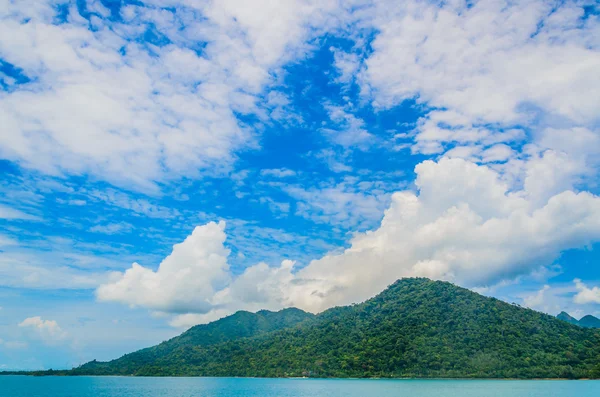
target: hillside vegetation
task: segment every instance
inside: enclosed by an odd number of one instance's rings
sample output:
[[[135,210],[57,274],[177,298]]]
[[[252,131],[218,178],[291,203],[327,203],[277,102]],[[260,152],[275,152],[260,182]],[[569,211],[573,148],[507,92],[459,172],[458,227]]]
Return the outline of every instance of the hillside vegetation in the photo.
[[[295,308],[290,308],[275,312],[264,310],[254,313],[240,311],[232,315],[208,324],[194,326],[182,334],[158,345],[127,354],[120,358],[109,362],[92,361],[74,370],[81,373],[115,375],[130,375],[137,374],[143,368],[152,367],[159,360],[164,360],[177,355],[179,350],[183,350],[187,348],[213,345],[233,340],[255,336],[281,329],[290,327],[303,322],[312,320],[315,316]]]

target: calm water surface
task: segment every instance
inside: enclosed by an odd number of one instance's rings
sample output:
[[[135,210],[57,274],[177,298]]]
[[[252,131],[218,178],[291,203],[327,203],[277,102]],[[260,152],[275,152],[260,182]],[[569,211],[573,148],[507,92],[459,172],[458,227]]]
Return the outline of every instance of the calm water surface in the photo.
[[[110,397],[295,397],[380,397],[396,396],[419,397],[565,397],[600,397],[600,381],[532,381],[448,380],[326,380],[304,379],[255,379],[233,378],[136,378],[114,377],[40,377],[0,376],[0,397],[74,397],[87,396]]]

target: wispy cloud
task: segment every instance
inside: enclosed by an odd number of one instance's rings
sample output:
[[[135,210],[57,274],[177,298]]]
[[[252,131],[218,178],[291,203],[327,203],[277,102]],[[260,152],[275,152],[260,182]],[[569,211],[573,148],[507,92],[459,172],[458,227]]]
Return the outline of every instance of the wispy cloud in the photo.
[[[296,176],[296,172],[292,170],[284,168],[280,168],[282,169],[264,169],[260,171],[261,175],[265,176],[269,176],[279,178],[283,178],[292,176]]]
[[[133,230],[134,226],[126,222],[120,222],[118,223],[112,223],[101,225],[97,225],[90,228],[90,231],[96,233],[109,234],[116,234],[127,233]]]
[[[24,212],[20,210],[6,206],[7,205],[0,204],[0,219],[16,220],[38,221],[42,218]]]
[[[144,215],[151,218],[172,218],[177,216],[181,213],[178,210],[155,204],[144,198],[140,198],[136,196],[133,197],[125,192],[113,189],[108,189],[104,190],[94,190],[88,193],[90,197],[121,208],[131,211],[135,213]]]

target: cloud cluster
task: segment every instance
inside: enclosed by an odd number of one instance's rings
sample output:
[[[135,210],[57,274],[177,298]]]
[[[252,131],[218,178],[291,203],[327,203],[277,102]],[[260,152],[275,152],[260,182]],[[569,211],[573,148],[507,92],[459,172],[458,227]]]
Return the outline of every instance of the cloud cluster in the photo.
[[[596,303],[600,304],[600,288],[596,286],[590,288],[585,285],[580,279],[575,279],[575,285],[577,293],[574,297],[574,302],[580,304],[592,303]]]
[[[532,294],[528,295],[523,298],[523,302],[527,307],[535,309],[540,308],[547,303],[546,295],[547,291],[551,289],[549,285],[544,285],[543,288]]]
[[[38,316],[27,318],[17,325],[20,327],[28,329],[33,331],[36,337],[40,338],[45,342],[49,344],[55,343],[65,339],[67,337],[67,333],[61,328],[55,320],[45,320]]]
[[[517,297],[521,299],[524,305],[533,309],[545,312],[551,314],[557,314],[562,311],[564,311],[577,318],[582,317],[587,314],[598,315],[598,304],[600,304],[600,288],[596,286],[590,286],[579,279],[575,279],[571,282],[554,282],[550,285],[546,284],[542,288],[525,293],[517,293]],[[518,282],[513,286],[519,288]]]
[[[212,309],[211,298],[230,281],[230,277],[227,259],[229,252],[223,245],[226,237],[224,230],[225,222],[217,223],[212,222],[197,228],[181,243],[174,246],[171,254],[162,261],[156,271],[143,267],[136,263],[123,274],[119,278],[116,282],[100,286],[97,291],[97,296],[100,301],[117,301],[136,306],[148,307],[158,311],[183,313],[190,312],[206,312]]]
[[[335,305],[361,301],[375,294],[397,279],[408,276],[423,276],[435,279],[451,280],[465,286],[485,286],[533,272],[551,264],[562,251],[600,241],[600,198],[588,193],[577,193],[568,190],[555,194],[543,203],[532,199],[528,191],[512,191],[493,169],[461,159],[444,158],[437,162],[426,161],[416,166],[418,192],[402,191],[395,193],[378,229],[355,235],[347,249],[342,252],[329,254],[297,270],[292,261],[285,261],[278,267],[270,267],[263,263],[252,266],[236,277],[227,272],[227,252],[223,245],[225,238],[224,225],[211,223],[198,228],[164,261],[156,272],[135,264],[114,283],[104,285],[97,291],[100,300],[113,300],[173,313],[199,313],[207,316],[226,313],[243,308],[274,308],[293,306],[316,312]],[[174,323],[183,324],[180,317]]]
[[[596,177],[600,168],[600,137],[598,105],[600,97],[600,20],[585,2],[568,1],[558,4],[552,1],[525,0],[513,1],[465,1],[458,0],[440,3],[413,1],[391,3],[378,2],[361,16],[362,23],[378,32],[371,44],[372,50],[355,70],[364,97],[376,107],[389,109],[408,99],[414,99],[426,109],[414,130],[413,153],[461,158],[495,167],[513,190],[524,188],[538,206],[559,192],[580,188]]]
[[[184,176],[194,176],[201,171],[217,173],[232,165],[236,149],[254,144],[253,133],[237,120],[236,113],[263,115],[260,105],[264,89],[275,79],[273,75],[282,64],[302,55],[307,49],[303,42],[313,33],[312,27],[330,26],[330,13],[336,4],[307,0],[282,3],[267,1],[249,3],[235,0],[202,2],[154,1],[149,4],[137,3],[121,7],[118,19],[110,18],[110,12],[99,2],[87,2],[89,14],[83,15],[75,4],[69,5],[66,20],[62,24],[53,0],[41,2],[4,2],[0,12],[0,57],[17,71],[17,77],[2,74],[7,89],[0,91],[0,112],[4,133],[0,135],[0,156],[48,174],[89,174],[113,183],[144,190],[156,190],[156,183]]]
[[[412,1],[376,4],[369,23],[380,32],[372,43],[373,51],[365,62],[361,77],[364,92],[372,96],[377,106],[390,107],[406,99],[415,98],[434,110],[422,122],[418,129],[416,150],[427,153],[442,152],[445,144],[484,144],[488,147],[500,142],[512,142],[516,137],[512,126],[545,124],[550,117],[554,123],[577,127],[591,125],[598,121],[597,105],[600,100],[600,42],[597,38],[600,28],[597,17],[587,13],[583,3],[529,0],[511,1],[482,1],[470,2],[457,0],[441,3]]]

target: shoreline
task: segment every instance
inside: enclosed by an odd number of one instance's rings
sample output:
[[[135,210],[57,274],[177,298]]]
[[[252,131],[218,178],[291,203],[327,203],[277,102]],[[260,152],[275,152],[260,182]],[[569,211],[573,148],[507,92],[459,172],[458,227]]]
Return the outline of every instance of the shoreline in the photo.
[[[449,380],[460,381],[556,381],[600,381],[600,378],[578,378],[574,379],[566,378],[488,378],[466,377],[391,377],[387,378],[379,377],[368,377],[363,378],[351,377],[260,377],[217,376],[145,376],[123,375],[89,375],[45,374],[39,375],[32,372],[8,371],[2,371],[0,376],[9,376],[46,377],[71,377],[124,378],[169,378],[174,379],[181,378],[228,379],[251,379],[292,380],[363,380],[374,381],[378,380],[391,381],[407,381],[411,380],[420,381],[426,380],[439,381]]]

